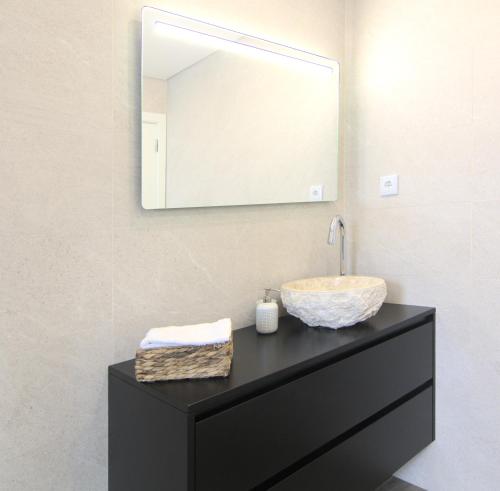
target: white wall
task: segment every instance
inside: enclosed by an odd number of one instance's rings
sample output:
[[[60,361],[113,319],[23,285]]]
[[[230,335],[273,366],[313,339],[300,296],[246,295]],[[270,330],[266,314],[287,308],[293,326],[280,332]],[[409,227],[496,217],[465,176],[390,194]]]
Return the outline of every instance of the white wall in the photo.
[[[351,230],[353,268],[356,272],[381,276],[388,280],[389,301],[437,306],[437,441],[401,471],[403,477],[431,491],[492,491],[498,489],[500,480],[500,140],[500,2],[488,0],[352,0],[349,4],[349,29],[347,57],[352,60],[346,84],[349,88],[347,205]],[[382,199],[378,195],[378,177],[393,173],[400,174],[400,197]]]
[[[324,272],[333,251],[324,244],[330,215],[342,210],[342,200],[335,205],[321,204],[168,211],[143,211],[140,204],[140,9],[144,2],[100,0],[35,3],[6,0],[0,3],[0,105],[3,111],[0,126],[0,394],[0,439],[1,443],[0,488],[11,491],[80,490],[106,490],[107,439],[106,365],[132,357],[138,342],[149,326],[200,321],[225,316],[232,317],[237,328],[253,322],[255,300],[264,287],[278,285],[285,280]],[[344,0],[273,0],[174,0],[155,3],[161,7],[252,32],[256,32],[342,60],[344,44]]]

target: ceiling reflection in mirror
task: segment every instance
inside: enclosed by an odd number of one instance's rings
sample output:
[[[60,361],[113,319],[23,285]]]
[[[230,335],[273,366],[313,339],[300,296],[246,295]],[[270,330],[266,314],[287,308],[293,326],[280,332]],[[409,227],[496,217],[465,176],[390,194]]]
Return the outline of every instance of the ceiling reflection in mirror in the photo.
[[[142,206],[147,209],[223,206],[320,201],[334,201],[337,196],[338,125],[339,101],[339,69],[336,61],[301,50],[146,6],[143,10],[142,36]]]

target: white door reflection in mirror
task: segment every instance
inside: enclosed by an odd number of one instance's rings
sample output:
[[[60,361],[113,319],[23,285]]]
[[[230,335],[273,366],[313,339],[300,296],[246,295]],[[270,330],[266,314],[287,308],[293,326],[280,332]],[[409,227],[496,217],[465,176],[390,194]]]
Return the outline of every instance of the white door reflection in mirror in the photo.
[[[166,124],[166,115],[161,113],[156,113],[142,112],[142,194],[143,196],[142,201],[144,209],[157,209],[166,207],[166,188],[165,184],[166,176],[166,154],[165,150]]]
[[[339,68],[336,62],[325,57],[145,6],[143,11],[142,85],[143,135],[143,170],[142,201],[145,208],[178,208],[337,200],[338,121],[339,101]],[[164,115],[164,129],[151,129],[150,122],[153,114]],[[165,152],[164,156],[155,154],[150,143],[156,138]],[[313,186],[322,188],[321,198],[310,196]]]

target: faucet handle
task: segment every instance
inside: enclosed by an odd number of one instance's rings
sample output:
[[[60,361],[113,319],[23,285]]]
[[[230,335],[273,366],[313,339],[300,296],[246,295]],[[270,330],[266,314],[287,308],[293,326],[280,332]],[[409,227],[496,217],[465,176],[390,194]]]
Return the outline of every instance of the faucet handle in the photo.
[[[340,228],[340,238],[341,242],[340,255],[340,277],[345,275],[344,265],[345,259],[345,226],[344,221],[341,215],[336,215],[332,220],[330,225],[327,243],[330,245],[335,245],[336,241],[337,233],[337,229]]]
[[[344,221],[341,215],[335,215],[332,220],[330,224],[328,237],[327,242],[330,245],[335,245],[336,241],[337,229],[339,226],[343,229],[345,228]]]

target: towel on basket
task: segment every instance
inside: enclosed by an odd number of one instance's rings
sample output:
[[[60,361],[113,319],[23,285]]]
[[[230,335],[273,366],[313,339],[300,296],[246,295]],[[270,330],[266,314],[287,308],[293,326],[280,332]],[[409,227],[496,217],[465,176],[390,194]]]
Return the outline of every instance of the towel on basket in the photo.
[[[203,346],[211,344],[219,344],[226,343],[230,340],[232,330],[231,319],[225,318],[212,323],[206,323],[193,325],[179,326],[172,326],[150,329],[140,344],[141,349],[167,348],[169,347],[188,346]]]
[[[173,326],[150,329],[137,350],[135,364],[136,379],[141,382],[148,382],[185,379],[217,377],[225,377],[229,375],[232,359],[233,349],[232,328],[231,319],[222,319],[217,322],[185,326]]]

